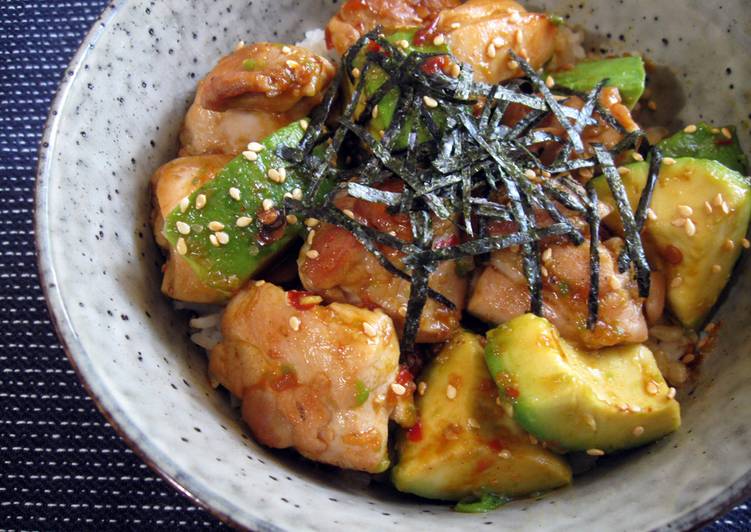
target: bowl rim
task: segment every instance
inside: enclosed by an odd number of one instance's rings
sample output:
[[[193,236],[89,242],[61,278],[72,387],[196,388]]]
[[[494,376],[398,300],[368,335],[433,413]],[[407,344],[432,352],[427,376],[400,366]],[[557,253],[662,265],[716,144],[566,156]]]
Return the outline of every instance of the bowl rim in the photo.
[[[68,318],[67,309],[60,292],[51,254],[48,205],[49,176],[52,159],[48,156],[54,152],[61,115],[59,109],[63,108],[84,61],[100,36],[109,29],[109,22],[128,4],[129,0],[110,0],[85,35],[79,47],[64,70],[51,103],[38,148],[35,179],[33,224],[38,277],[52,325],[67,357],[78,379],[98,410],[118,435],[148,467],[180,493],[215,517],[234,528],[247,530],[274,531],[284,530],[271,522],[256,517],[250,512],[236,507],[224,498],[191,479],[190,475],[181,473],[181,468],[174,463],[169,456],[150,445],[147,435],[130,422],[127,416],[107,393],[105,387],[94,379],[93,370],[85,364],[86,351]],[[656,531],[679,531],[696,529],[711,522],[751,496],[751,469],[740,478],[703,505],[692,508],[665,525],[652,529]],[[235,512],[246,517],[242,522],[234,517]]]

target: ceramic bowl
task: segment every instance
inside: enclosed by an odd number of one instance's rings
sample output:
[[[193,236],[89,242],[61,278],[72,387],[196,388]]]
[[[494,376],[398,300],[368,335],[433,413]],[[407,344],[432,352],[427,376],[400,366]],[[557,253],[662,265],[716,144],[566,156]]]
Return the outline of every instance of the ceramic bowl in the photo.
[[[220,56],[228,52],[238,40],[299,40],[307,29],[321,27],[338,6],[330,0],[162,0],[119,0],[111,4],[97,21],[66,72],[43,139],[38,176],[36,224],[40,268],[51,313],[71,361],[102,412],[143,459],[184,492],[227,521],[256,530],[332,530],[451,529],[489,525],[487,529],[568,529],[585,527],[603,530],[685,529],[712,518],[746,493],[751,477],[751,418],[746,407],[751,401],[751,319],[749,262],[743,262],[734,290],[719,312],[725,335],[704,366],[700,380],[683,393],[684,424],[680,432],[642,450],[606,460],[593,472],[576,479],[574,486],[535,500],[518,501],[485,516],[458,514],[443,506],[395,494],[386,488],[300,460],[291,453],[272,452],[254,443],[224,394],[212,389],[207,381],[205,356],[189,342],[185,318],[159,292],[161,258],[150,234],[148,180],[154,169],[175,156],[177,132],[197,82]],[[537,1],[533,7],[549,9],[591,29],[590,42],[600,49],[642,50],[659,64],[670,64],[684,95],[656,96],[659,109],[678,111],[678,123],[700,120],[739,124],[748,147],[751,19],[745,0],[702,0],[556,1]]]

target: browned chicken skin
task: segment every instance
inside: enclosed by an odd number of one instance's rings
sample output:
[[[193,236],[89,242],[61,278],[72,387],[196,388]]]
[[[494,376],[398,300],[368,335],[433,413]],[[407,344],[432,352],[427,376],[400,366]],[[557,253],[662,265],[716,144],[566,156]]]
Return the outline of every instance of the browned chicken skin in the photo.
[[[298,262],[300,278],[305,288],[320,294],[331,301],[340,301],[371,308],[380,308],[393,319],[399,331],[403,329],[410,290],[410,283],[387,271],[347,230],[328,224],[322,224],[315,228],[315,237],[302,248]],[[448,340],[459,326],[467,287],[467,279],[457,275],[455,261],[444,261],[430,277],[429,286],[455,303],[456,308],[452,310],[429,298],[424,308],[417,336],[417,343],[432,343]],[[406,215],[393,215],[387,212],[385,206],[344,196],[337,199],[336,204],[341,209],[350,210],[358,220],[384,232],[391,232],[404,241],[411,241],[411,226]],[[453,223],[436,219],[433,224],[435,233],[441,241],[458,241],[458,233]],[[392,249],[382,249],[393,263],[399,264],[401,253]],[[312,260],[308,255],[309,250],[319,254]]]
[[[335,67],[326,59],[304,48],[272,43],[257,43],[242,47],[220,60],[204,80],[199,83],[195,100],[187,114],[181,135],[181,155],[195,155],[223,153],[236,155],[243,151],[250,141],[262,139],[284,126],[303,117],[322,100],[323,94],[334,77]]]
[[[178,158],[160,167],[153,175],[151,181],[154,207],[153,216],[153,228],[155,239],[160,246],[169,252],[169,257],[163,268],[162,292],[175,300],[199,303],[218,303],[226,300],[226,295],[203,284],[198,278],[188,262],[172,248],[162,234],[165,218],[181,201],[208,181],[214,178],[231,159],[231,155],[206,155]]]
[[[243,417],[260,443],[277,448],[293,447],[307,458],[345,468],[381,473],[388,465],[388,420],[396,402],[394,388],[405,398],[405,388],[395,385],[398,376],[399,346],[391,319],[379,310],[372,311],[338,303],[325,306],[299,304],[302,300],[269,283],[258,282],[249,286],[233,297],[222,318],[223,340],[211,351],[210,372],[219,382],[242,400]]]

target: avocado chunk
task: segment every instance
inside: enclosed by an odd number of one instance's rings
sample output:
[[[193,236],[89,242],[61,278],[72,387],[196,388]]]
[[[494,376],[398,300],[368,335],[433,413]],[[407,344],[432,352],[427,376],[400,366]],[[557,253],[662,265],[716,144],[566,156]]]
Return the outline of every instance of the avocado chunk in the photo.
[[[695,125],[696,131],[691,128],[685,129],[663,140],[657,144],[665,157],[679,158],[684,157],[690,157],[717,161],[731,169],[745,175],[748,170],[748,160],[740,146],[735,127],[730,126],[718,128],[702,122]]]
[[[562,87],[579,92],[586,92],[592,90],[602,79],[608,79],[607,85],[618,88],[624,104],[631,110],[644,92],[646,76],[643,59],[637,56],[622,57],[580,62],[570,69],[552,73],[556,86]]]
[[[487,502],[489,496],[500,502],[506,497],[518,497],[563,486],[571,482],[572,471],[564,460],[541,446],[531,443],[530,438],[496,401],[498,393],[485,364],[481,337],[467,332],[461,332],[454,336],[420,377],[427,385],[424,395],[417,397],[419,424],[402,435],[397,445],[400,463],[392,471],[392,480],[398,490],[430,498],[457,501],[471,499]],[[476,506],[467,507],[465,511],[476,511]]]
[[[562,339],[553,325],[546,319],[530,314],[517,317],[489,332],[485,355],[487,364],[504,400],[513,405],[514,419],[526,430],[541,440],[570,451],[595,450],[611,452],[643,445],[674,431],[680,426],[680,410],[678,402],[673,398],[650,350],[643,346],[632,344],[592,351],[578,349]]]
[[[715,161],[703,159],[679,158],[672,164],[662,164],[650,207],[657,218],[646,220],[644,235],[646,246],[651,249],[651,263],[663,270],[668,280],[667,301],[669,309],[684,326],[694,328],[701,326],[714,306],[731,275],[733,268],[741,253],[751,214],[751,187],[744,176]],[[635,206],[645,185],[648,169],[647,163],[636,163],[627,166],[629,172],[621,176],[631,204]],[[601,200],[613,206],[613,201],[603,177],[596,177],[595,186]],[[603,221],[612,229],[619,230],[618,214],[612,214]],[[681,211],[686,212],[685,206],[690,208],[689,224]]]

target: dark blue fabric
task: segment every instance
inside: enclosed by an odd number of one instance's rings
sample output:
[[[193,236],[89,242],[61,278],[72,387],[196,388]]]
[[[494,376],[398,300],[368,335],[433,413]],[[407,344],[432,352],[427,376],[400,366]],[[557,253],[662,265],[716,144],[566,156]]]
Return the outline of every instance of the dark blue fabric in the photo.
[[[0,529],[91,529],[220,528],[221,524],[161,480],[130,451],[100,415],[79,384],[52,330],[36,274],[32,225],[33,192],[37,147],[49,106],[62,72],[90,25],[103,8],[106,0],[48,1],[0,0]],[[714,531],[751,530],[751,513],[744,504],[707,529]]]

